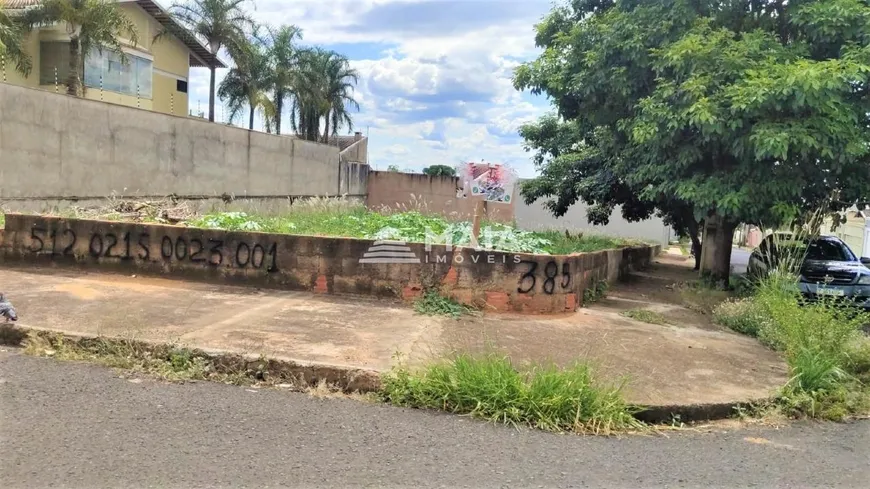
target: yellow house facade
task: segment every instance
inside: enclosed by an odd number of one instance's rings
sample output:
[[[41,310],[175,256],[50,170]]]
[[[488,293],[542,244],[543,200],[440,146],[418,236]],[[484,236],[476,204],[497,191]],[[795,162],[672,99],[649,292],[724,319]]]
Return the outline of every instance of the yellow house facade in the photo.
[[[109,51],[85,53],[81,73],[86,98],[182,116],[188,115],[188,87],[190,67],[225,68],[223,62],[209,51],[193,34],[175,21],[166,10],[153,0],[117,0],[121,9],[136,26],[138,40],[135,44],[126,39],[120,39],[128,62],[122,63],[119,54]],[[0,60],[3,82],[65,93],[69,61],[69,38],[65,25],[58,24],[34,30],[26,37],[26,48],[32,59],[32,69],[28,77],[17,71],[13,63]],[[40,0],[5,0],[5,6],[13,12],[38,4]]]

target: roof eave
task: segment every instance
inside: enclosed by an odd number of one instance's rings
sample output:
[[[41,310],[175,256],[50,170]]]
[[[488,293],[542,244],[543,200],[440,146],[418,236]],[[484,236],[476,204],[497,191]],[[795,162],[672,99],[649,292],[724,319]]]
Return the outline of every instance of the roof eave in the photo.
[[[136,4],[150,15],[166,29],[183,43],[190,50],[189,63],[190,67],[223,68],[227,68],[227,66],[217,55],[210,52],[209,49],[198,40],[193,33],[177,22],[167,10],[153,0],[135,0]]]

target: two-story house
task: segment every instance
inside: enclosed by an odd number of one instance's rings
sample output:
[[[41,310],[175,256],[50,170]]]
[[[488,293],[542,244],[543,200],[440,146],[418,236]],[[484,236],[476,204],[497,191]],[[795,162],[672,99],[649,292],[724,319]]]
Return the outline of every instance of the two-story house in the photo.
[[[173,19],[165,9],[153,0],[118,0],[121,9],[137,27],[138,43],[121,39],[128,63],[121,63],[117,53],[109,51],[85,53],[82,71],[82,80],[87,98],[183,116],[188,114],[189,67],[224,68],[224,63],[205,46],[189,31]],[[32,57],[33,69],[27,78],[16,70],[13,64],[4,60],[0,68],[4,82],[65,93],[64,83],[67,78],[69,62],[69,36],[64,25],[59,24],[40,28],[29,33],[26,39],[26,49]],[[13,13],[18,9],[25,9],[38,4],[41,0],[5,0],[5,7]]]

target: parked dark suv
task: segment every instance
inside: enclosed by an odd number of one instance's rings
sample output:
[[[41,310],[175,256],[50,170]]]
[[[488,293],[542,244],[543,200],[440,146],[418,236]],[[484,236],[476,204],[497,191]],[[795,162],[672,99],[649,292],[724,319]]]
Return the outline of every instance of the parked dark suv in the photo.
[[[820,296],[832,296],[850,299],[863,308],[870,309],[870,270],[865,265],[870,264],[870,258],[858,258],[844,242],[838,238],[830,236],[824,236],[808,240],[798,240],[788,233],[776,233],[765,238],[756,250],[750,256],[747,273],[751,276],[765,276],[771,269],[775,268],[783,252],[776,247],[797,247],[801,250],[795,256],[799,256],[801,251],[806,252],[800,270],[800,290],[808,300],[816,299]]]

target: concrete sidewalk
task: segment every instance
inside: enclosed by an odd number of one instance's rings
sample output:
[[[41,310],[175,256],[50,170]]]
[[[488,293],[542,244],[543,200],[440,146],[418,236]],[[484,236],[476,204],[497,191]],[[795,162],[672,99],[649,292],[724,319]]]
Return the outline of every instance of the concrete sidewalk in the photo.
[[[630,401],[652,405],[666,405],[733,402],[766,397],[786,381],[786,369],[779,357],[749,338],[707,326],[657,326],[620,317],[613,301],[628,301],[628,307],[636,307],[637,299],[615,298],[595,307],[557,317],[503,316],[489,315],[458,320],[420,316],[405,304],[358,298],[336,298],[303,293],[212,285],[148,277],[90,273],[72,270],[0,267],[0,286],[19,311],[21,326],[85,335],[104,335],[151,341],[172,341],[188,346],[264,355],[284,359],[385,371],[395,364],[397,353],[414,365],[457,351],[483,352],[496,349],[509,355],[515,362],[550,361],[565,365],[581,358],[593,361],[605,377],[615,380],[626,374],[629,379],[626,394]]]

